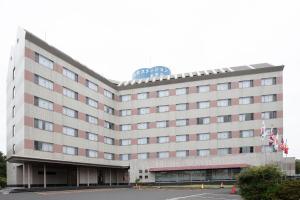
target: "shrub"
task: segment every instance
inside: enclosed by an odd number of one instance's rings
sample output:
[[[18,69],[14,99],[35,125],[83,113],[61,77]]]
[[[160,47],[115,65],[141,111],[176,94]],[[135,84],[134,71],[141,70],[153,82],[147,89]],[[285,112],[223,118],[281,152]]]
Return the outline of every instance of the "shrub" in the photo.
[[[0,177],[0,188],[4,188],[6,185],[6,178]]]
[[[272,165],[265,165],[267,166],[251,167],[244,170],[238,175],[238,179],[237,182],[241,196],[246,200],[271,200],[273,195],[277,188],[280,182],[282,177],[282,173],[281,172],[276,166]]]
[[[300,180],[288,180],[284,181],[277,187],[275,193],[274,191],[273,199],[283,200],[299,200],[300,198]]]

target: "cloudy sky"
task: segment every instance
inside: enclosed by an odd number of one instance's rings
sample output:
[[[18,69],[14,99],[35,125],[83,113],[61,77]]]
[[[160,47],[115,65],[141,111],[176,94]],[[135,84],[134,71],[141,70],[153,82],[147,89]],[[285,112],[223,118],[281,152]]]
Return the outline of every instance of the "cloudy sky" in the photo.
[[[17,27],[23,27],[97,72],[108,78],[118,80],[127,80],[131,78],[132,72],[138,68],[159,65],[169,66],[173,73],[189,72],[206,69],[244,65],[265,62],[285,65],[284,74],[284,133],[287,138],[290,149],[290,156],[296,156],[300,159],[300,133],[298,129],[300,93],[299,73],[300,69],[300,1],[272,0],[168,0],[84,0],[80,1],[72,0],[18,0],[0,0],[0,65],[2,69],[0,76],[0,129],[0,151],[6,151],[6,86],[5,82],[10,49],[16,40],[16,33]]]

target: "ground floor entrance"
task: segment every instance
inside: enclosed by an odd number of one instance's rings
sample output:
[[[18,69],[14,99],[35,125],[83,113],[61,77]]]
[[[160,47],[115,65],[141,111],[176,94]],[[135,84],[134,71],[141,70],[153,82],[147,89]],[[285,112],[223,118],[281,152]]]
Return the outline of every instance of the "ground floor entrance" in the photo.
[[[23,162],[25,163],[15,164],[16,174],[17,179],[15,186],[23,186],[28,188],[35,187],[49,187],[72,186],[97,186],[106,185],[110,186],[115,185],[128,185],[129,181],[128,168],[104,167],[89,166],[79,165],[61,164],[51,163],[29,162]]]
[[[213,169],[191,170],[171,171],[167,171],[155,172],[155,182],[160,183],[180,183],[197,182],[218,181],[230,181],[235,180],[236,176],[241,170],[241,168],[232,168],[228,169]]]

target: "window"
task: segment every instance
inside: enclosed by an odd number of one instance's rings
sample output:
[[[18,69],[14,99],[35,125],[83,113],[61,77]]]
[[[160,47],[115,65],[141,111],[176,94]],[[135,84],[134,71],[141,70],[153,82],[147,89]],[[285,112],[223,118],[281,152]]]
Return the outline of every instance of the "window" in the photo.
[[[104,128],[105,128],[109,129],[114,130],[114,124],[110,122],[106,121],[104,121]]]
[[[92,124],[96,124],[97,126],[98,122],[98,118],[90,115],[86,114],[86,121]]]
[[[138,111],[139,115],[143,115],[151,113],[150,112],[150,108],[138,108]]]
[[[240,97],[239,100],[239,104],[244,105],[248,104],[252,104],[254,102],[254,98],[252,97]]]
[[[109,160],[113,160],[114,158],[114,154],[110,153],[104,153],[104,159]]]
[[[217,154],[221,156],[231,154],[231,148],[220,148],[217,150]]]
[[[49,101],[38,97],[34,97],[34,105],[38,106],[38,107],[53,111],[53,103]]]
[[[243,153],[253,153],[253,148],[254,150],[253,146],[247,146],[245,147],[240,147],[240,151],[238,152]]]
[[[138,123],[137,125],[137,129],[141,130],[148,129],[148,123],[146,122],[142,123]]]
[[[169,156],[169,152],[158,152],[157,155],[158,158],[168,158]]]
[[[149,143],[149,138],[145,137],[147,138],[138,138],[137,142],[139,146],[140,145],[144,145]]]
[[[67,107],[63,107],[63,114],[69,117],[76,118],[78,118],[78,111],[75,110]]]
[[[177,127],[186,126],[188,125],[188,119],[177,119],[176,121],[176,125]]]
[[[159,136],[161,137],[157,137],[157,143],[168,143],[169,141],[169,137],[167,136]]]
[[[114,99],[114,94],[111,92],[107,90],[104,90],[104,96],[111,99]]]
[[[35,53],[35,61],[44,66],[50,69],[53,69],[53,61],[52,61],[49,59],[37,53]]]
[[[16,136],[15,135],[15,130],[16,132],[15,125],[13,125],[12,128],[12,137]]]
[[[97,158],[98,156],[98,152],[96,150],[92,150],[88,149],[86,151],[86,156],[92,158]]]
[[[130,109],[125,109],[127,110],[121,110],[120,113],[121,116],[131,116],[132,112]]]
[[[226,115],[222,116],[217,116],[217,123],[222,123],[231,122],[232,120],[231,119],[231,115]]]
[[[63,68],[63,75],[68,78],[72,80],[77,82],[78,80],[78,75],[72,71],[66,68]]]
[[[120,160],[125,161],[129,160],[130,159],[130,155],[128,154],[120,154]]]
[[[231,106],[231,99],[220,99],[222,100],[217,100],[217,106],[220,107],[224,107]]]
[[[94,133],[88,132],[86,132],[86,139],[90,140],[91,141],[98,141],[98,135]]]
[[[200,117],[202,118],[197,118],[197,124],[203,125],[211,123],[210,122],[210,118],[208,117]]]
[[[12,118],[14,118],[16,114],[16,110],[14,105],[12,108]]]
[[[35,74],[34,78],[34,82],[37,84],[50,90],[53,90],[53,82],[40,76]]]
[[[77,100],[78,100],[78,93],[70,89],[63,87],[63,95],[70,98]]]
[[[276,128],[266,128],[265,131],[267,135],[271,135],[271,132],[273,132],[273,134],[277,135],[278,131],[278,129]]]
[[[65,126],[63,128],[63,134],[70,136],[77,137],[78,137],[78,130],[77,129]]]
[[[189,152],[188,150],[179,150],[177,151],[176,152],[176,157],[180,158],[187,157]]]
[[[149,93],[147,92],[143,92],[145,93],[141,93],[137,94],[137,99],[140,100],[147,99],[149,97]]]
[[[209,156],[210,154],[210,153],[209,149],[199,149],[197,152],[198,156],[205,157],[205,156]]]
[[[243,114],[240,114],[239,117],[239,121],[247,121],[254,120],[254,114],[252,113],[247,113]]]
[[[161,90],[157,92],[158,95],[156,96],[161,97],[165,97],[169,96],[169,90]]]
[[[14,66],[12,74],[12,78],[14,81],[16,74],[16,68]]]
[[[261,79],[261,84],[262,86],[266,86],[275,85],[276,83],[276,78],[274,77],[270,78],[265,78]]]
[[[156,123],[156,127],[159,128],[164,128],[168,127],[168,121],[159,121],[157,122]]]
[[[138,153],[138,158],[139,160],[143,160],[148,159],[149,155],[148,153]]]
[[[34,141],[34,146],[35,150],[49,152],[53,152],[53,144],[44,142],[36,141]]]
[[[177,88],[176,91],[176,95],[184,95],[188,93],[188,88]]]
[[[130,101],[131,99],[131,95],[122,95],[121,94],[120,99],[122,102]]]
[[[105,137],[104,138],[104,143],[106,144],[113,145],[114,143],[114,139],[113,138]]]
[[[270,111],[268,112],[262,112],[261,114],[261,118],[264,120],[273,119],[277,118],[277,112],[275,111]]]
[[[104,112],[109,114],[114,115],[114,109],[113,108],[106,105],[104,105]]]
[[[248,88],[253,87],[253,80],[246,80],[242,81],[239,81],[239,88]]]
[[[170,111],[169,110],[169,106],[168,105],[164,105],[162,106],[158,106],[157,108],[157,112],[161,113],[166,112]]]
[[[210,134],[208,133],[202,133],[198,134],[198,140],[201,141],[206,141],[210,139]]]
[[[189,136],[187,135],[177,135],[176,138],[176,142],[185,142],[189,140]]]
[[[95,100],[91,98],[87,97],[86,98],[86,104],[92,107],[97,108],[98,108],[98,101]]]
[[[202,86],[198,86],[198,92],[201,93],[209,92],[210,90],[210,89],[209,85],[200,85]]]
[[[43,120],[38,119],[34,119],[34,127],[39,129],[52,132],[53,130],[53,123]]]
[[[254,130],[241,130],[240,133],[240,137],[243,138],[253,137],[254,135]]]
[[[182,103],[180,104],[176,104],[176,111],[183,111],[188,110],[188,104],[186,103]]]
[[[210,102],[208,101],[200,101],[202,102],[198,102],[198,108],[201,109],[205,109],[210,107]]]
[[[67,146],[63,146],[63,153],[69,155],[78,155],[78,148],[77,147]]]
[[[263,146],[262,147],[262,152],[265,153],[270,153],[275,152],[275,150],[273,146],[265,145]]]
[[[277,99],[276,94],[273,94],[269,95],[263,95],[261,98],[261,102],[264,103],[275,102]]]
[[[120,130],[123,131],[130,131],[131,129],[131,125],[129,124],[122,124],[124,125],[120,125]]]
[[[217,137],[218,139],[222,140],[223,139],[227,139],[231,138],[231,132],[227,131],[223,132],[218,132]]]
[[[231,88],[231,83],[220,83],[218,84],[217,85],[217,90],[220,91],[230,90]]]
[[[93,81],[86,80],[86,86],[90,89],[97,92],[98,90],[98,85],[92,82]]]
[[[120,142],[121,147],[122,146],[126,146],[131,145],[131,140],[129,139],[121,139]]]

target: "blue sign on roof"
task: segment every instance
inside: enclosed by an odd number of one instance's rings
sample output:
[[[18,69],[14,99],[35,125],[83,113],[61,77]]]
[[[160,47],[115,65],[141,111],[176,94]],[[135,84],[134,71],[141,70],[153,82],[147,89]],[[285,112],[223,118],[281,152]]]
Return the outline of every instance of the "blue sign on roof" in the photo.
[[[145,79],[150,78],[163,76],[170,75],[171,73],[170,69],[166,67],[162,66],[154,66],[156,67],[148,68],[141,68],[137,70],[133,73],[132,79],[134,80]]]

